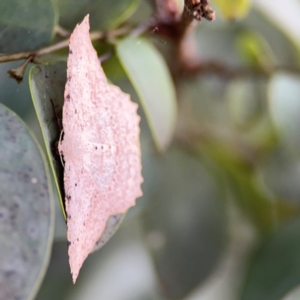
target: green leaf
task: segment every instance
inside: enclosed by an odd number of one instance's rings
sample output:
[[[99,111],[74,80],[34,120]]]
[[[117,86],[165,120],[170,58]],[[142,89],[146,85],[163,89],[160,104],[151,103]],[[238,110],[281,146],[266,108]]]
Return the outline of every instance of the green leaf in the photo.
[[[264,15],[283,33],[300,49],[300,32],[298,29],[300,25],[300,20],[299,16],[300,12],[300,4],[298,0],[285,0],[285,9],[281,9],[280,5],[274,5],[274,0],[255,0],[253,2],[257,9]]]
[[[106,224],[106,226],[100,238],[96,244],[94,248],[94,252],[98,250],[105,245],[116,232],[124,219],[126,213],[122,214],[120,214],[112,216],[110,216]]]
[[[300,299],[300,287],[299,285],[291,291],[284,297],[280,300],[296,300]]]
[[[30,115],[33,109],[29,89],[27,82],[28,74],[28,69],[24,76],[23,82],[19,84],[14,80],[13,80],[8,76],[7,71],[11,69],[15,68],[20,65],[19,61],[15,62],[1,63],[0,66],[0,102],[7,107],[13,111],[19,116],[26,122],[29,121]]]
[[[289,219],[297,213],[293,205],[285,202],[281,199],[270,193],[264,187],[259,180],[256,170],[244,156],[229,144],[216,140],[211,139],[199,144],[198,151],[213,160],[224,172],[227,178],[227,183],[230,189],[233,198],[243,210],[260,232],[261,233],[266,233],[285,220]]]
[[[208,24],[208,26],[197,26],[195,29],[195,45],[197,48],[197,53],[201,53],[201,59],[204,61],[222,61],[224,64],[237,66],[242,62],[239,58],[236,47],[236,37],[237,33],[234,26],[224,26],[222,23],[222,26],[214,26],[215,22]],[[211,78],[208,79],[204,76],[200,77],[196,79],[201,83],[205,81],[211,82]],[[203,97],[199,93],[198,98]],[[214,84],[217,80],[213,80]],[[205,43],[202,42],[205,41]],[[226,53],[226,55],[223,54]]]
[[[29,84],[33,102],[41,129],[46,148],[46,152],[48,157],[59,199],[64,216],[66,220],[64,205],[63,184],[63,168],[61,164],[60,157],[55,152],[56,143],[59,141],[60,133],[62,129],[61,124],[62,107],[64,99],[64,89],[66,81],[66,63],[62,62],[50,65],[37,65],[31,68],[29,76]]]
[[[34,50],[50,42],[53,36],[55,26],[57,21],[57,17],[51,0],[12,0],[8,1],[0,1],[0,53],[10,53],[28,51]]]
[[[50,262],[45,278],[35,299],[36,300],[45,300],[62,299],[66,299],[67,292],[74,289],[70,275],[70,269],[68,259],[68,246],[66,241],[59,241],[61,242],[54,241],[52,249],[52,253]]]
[[[55,4],[58,9],[59,13],[59,21],[62,26],[71,30],[73,30],[77,23],[81,22],[86,15],[90,13],[90,25],[92,30],[100,29],[105,30],[111,29],[117,27],[129,18],[134,12],[137,8],[139,0],[90,0],[86,1],[76,0],[54,0]]]
[[[300,282],[300,220],[296,219],[282,227],[266,240],[254,256],[246,279],[242,295],[241,300],[276,300],[282,297]]]
[[[230,121],[237,127],[241,128],[245,128],[253,126],[262,113],[262,102],[259,96],[260,92],[261,92],[258,88],[258,84],[250,80],[241,79],[233,80],[228,84],[226,94],[226,100],[227,100],[230,117]]]
[[[204,163],[189,156],[184,152],[177,149],[171,149],[164,157],[156,158],[157,168],[155,176],[156,182],[152,189],[152,196],[144,221],[148,245],[152,251],[154,261],[163,290],[168,299],[182,299],[204,280],[205,280],[218,262],[224,247],[226,226],[224,208],[220,200],[220,195],[215,181],[205,168]]]
[[[245,62],[253,67],[258,67],[267,69],[276,63],[276,58],[270,46],[265,38],[260,34],[254,31],[246,30],[248,31],[242,31],[237,37],[236,43],[239,53]]]
[[[251,7],[252,0],[212,0],[213,4],[217,6],[218,9],[224,18],[227,19],[231,20],[244,18],[248,13]]]
[[[67,67],[65,62],[58,62],[58,63],[46,65],[38,65],[31,68],[29,76],[29,82],[32,99],[45,143],[46,151],[52,172],[63,215],[66,220],[66,214],[64,205],[63,168],[58,154],[56,154],[56,144],[59,140],[62,128],[61,129],[62,109],[64,98],[64,91],[66,80],[66,69]],[[124,214],[112,216],[108,219],[104,232],[95,247],[95,251],[101,248],[114,234],[123,220]]]
[[[42,281],[49,259],[52,244],[54,225],[54,209],[51,191],[51,184],[46,162],[39,147],[33,137],[20,119],[11,111],[0,104],[0,139],[1,143],[0,186],[1,193],[0,198],[0,247],[1,251],[0,262],[0,287],[2,299],[33,299]]]
[[[276,150],[269,154],[269,155],[265,162],[261,166],[260,164],[259,173],[260,180],[262,180],[265,187],[269,190],[268,192],[277,197],[288,203],[295,204],[295,209],[299,208],[300,200],[300,190],[299,179],[300,177],[299,160],[294,158],[290,154],[285,148],[281,146],[276,148]]]
[[[294,75],[286,74],[277,74],[271,79],[269,87],[269,108],[272,120],[273,120],[274,124],[282,138],[282,139],[286,146],[296,154],[299,152],[300,142],[300,137],[299,133],[300,123],[300,77]]]
[[[138,95],[144,111],[156,146],[159,151],[165,151],[172,139],[177,115],[177,106],[175,90],[167,65],[160,54],[153,45],[144,39],[136,38],[126,38],[116,45],[117,54],[123,67],[136,91]]]

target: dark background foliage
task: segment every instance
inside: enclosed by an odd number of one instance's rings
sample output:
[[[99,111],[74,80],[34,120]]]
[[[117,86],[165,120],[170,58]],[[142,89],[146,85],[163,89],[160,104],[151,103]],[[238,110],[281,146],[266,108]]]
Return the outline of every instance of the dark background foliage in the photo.
[[[136,0],[52,0],[0,0],[0,144],[0,246],[0,299],[67,299],[144,300],[156,299],[215,300],[287,300],[299,298],[300,270],[300,184],[299,136],[300,120],[300,0],[287,0],[282,4],[269,0],[228,0],[200,1],[200,6],[191,0],[156,1]],[[119,229],[106,245],[87,259],[74,287],[69,270],[63,206],[62,169],[60,161],[53,152],[53,147],[61,132],[52,106],[60,116],[65,82],[68,37],[73,28],[89,12],[91,21],[91,36],[109,80],[131,95],[132,100],[139,103],[143,173],[143,195],[126,215]],[[109,224],[114,231],[119,224]],[[7,71],[20,82],[9,78]],[[207,21],[215,15],[214,22]]]

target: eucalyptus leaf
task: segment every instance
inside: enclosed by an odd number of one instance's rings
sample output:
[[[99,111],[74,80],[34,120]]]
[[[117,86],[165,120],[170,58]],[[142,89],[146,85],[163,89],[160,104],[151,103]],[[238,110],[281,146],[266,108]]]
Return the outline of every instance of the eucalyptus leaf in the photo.
[[[270,82],[269,91],[269,108],[271,117],[282,139],[286,146],[296,154],[299,152],[300,142],[299,130],[300,124],[300,77],[298,76],[283,73],[279,74],[274,75]]]
[[[52,243],[54,227],[54,210],[50,178],[46,162],[39,147],[31,134],[20,119],[12,112],[0,104],[0,129],[1,153],[0,176],[0,247],[1,251],[0,260],[0,299],[33,299],[43,279],[49,259]]]
[[[58,62],[58,63],[46,65],[37,65],[31,68],[29,76],[29,84],[33,102],[36,112],[38,120],[40,124],[48,158],[53,175],[59,199],[65,219],[66,219],[64,206],[63,183],[63,168],[58,153],[56,153],[56,144],[59,140],[60,134],[62,129],[61,122],[62,107],[64,99],[64,90],[66,79],[66,63],[62,62]]]
[[[249,127],[255,123],[262,112],[262,102],[259,96],[260,92],[258,88],[258,84],[250,80],[241,79],[233,80],[228,84],[226,94],[226,98],[228,105],[229,112],[231,120],[236,126],[241,128],[245,128]]]
[[[129,37],[119,42],[116,46],[117,54],[122,65],[137,93],[146,116],[154,141],[158,150],[162,152],[166,150],[172,139],[177,115],[177,106],[175,88],[167,66],[161,55],[151,43],[144,39],[138,38],[133,38]]]
[[[278,65],[291,65],[299,63],[299,53],[297,53],[297,47],[295,47],[295,44],[291,38],[276,26],[271,18],[269,18],[267,14],[262,13],[262,10],[257,8],[254,2],[253,8],[250,12],[248,16],[243,22],[243,28],[257,34],[262,38],[263,45],[259,40],[258,42],[263,48],[267,50],[263,55],[264,57],[270,53],[274,53],[275,58]],[[270,57],[272,61],[273,60],[272,56],[266,58],[266,63],[270,62]],[[271,52],[265,47],[265,46],[270,44]],[[279,20],[283,17],[279,16]],[[271,8],[272,10],[274,5],[273,4]],[[262,56],[260,60],[264,59]],[[264,2],[263,0],[260,2]]]
[[[224,18],[230,20],[244,18],[250,10],[252,2],[251,0],[212,0],[213,3],[218,9]]]
[[[247,30],[241,32],[237,37],[236,43],[239,53],[245,62],[249,65],[253,67],[259,67],[267,69],[276,63],[276,58],[269,44],[265,38],[260,34],[254,31]]]
[[[300,20],[299,16],[300,12],[300,4],[298,0],[285,0],[284,5],[285,3],[285,8],[283,11],[280,5],[274,5],[274,0],[253,0],[253,3],[257,9],[263,13],[273,24],[294,42],[294,44],[298,46],[298,49],[300,49],[300,32],[298,29],[300,25]]]
[[[295,219],[276,231],[268,238],[264,242],[257,252],[255,254],[252,260],[244,286],[241,298],[241,300],[278,300],[280,299],[293,288],[299,284],[300,280],[300,219]]]
[[[18,84],[16,80],[12,80],[7,74],[8,70],[15,68],[21,64],[18,60],[17,62],[13,62],[3,63],[0,64],[0,102],[7,107],[12,110],[25,121],[25,122],[29,120],[33,108],[30,95],[28,83],[28,71],[24,74],[23,83]]]
[[[51,0],[12,0],[8,1],[0,1],[0,53],[7,53],[20,52],[34,50],[50,42],[54,34],[54,28],[57,22],[57,16]]]
[[[97,29],[106,30],[111,29],[117,27],[133,14],[137,7],[140,0],[89,0],[85,1],[77,0],[53,0],[59,12],[59,21],[62,26],[68,29],[73,30],[77,23],[81,22],[84,17],[88,14],[90,14],[90,24],[92,31]]]
[[[190,156],[181,150],[172,148],[164,157],[156,158],[159,168],[156,172],[156,185],[152,192],[152,198],[144,217],[144,222],[148,246],[150,247],[163,292],[168,299],[182,299],[202,282],[204,281],[217,264],[224,247],[226,226],[224,209],[221,203],[220,195],[213,177],[209,174],[202,162]]]
[[[251,220],[253,225],[262,233],[267,233],[279,223],[290,218],[296,214],[294,206],[272,194],[267,191],[258,179],[255,170],[253,170],[249,164],[249,161],[245,160],[235,149],[217,140],[213,140],[200,144],[199,145],[199,152],[209,157],[225,172],[229,189],[233,198],[239,206]]]
[[[299,159],[292,158],[288,151],[281,144],[281,147],[277,147],[275,151],[272,152],[266,160],[265,163],[260,166],[259,171],[259,176],[262,181],[264,185],[268,189],[268,193],[275,195],[282,200],[299,206],[300,202],[300,187],[299,183],[300,173],[300,168]]]
[[[299,285],[295,288],[291,290],[293,291],[291,291],[285,296],[280,300],[299,300],[300,298],[300,287]]]
[[[197,52],[201,54],[201,58],[206,61],[220,61],[231,66],[235,66],[239,65],[243,62],[239,57],[238,52],[235,45],[237,33],[234,27],[225,27],[223,23],[221,26],[212,27],[214,23],[210,23],[210,26],[199,26],[195,28],[195,45],[197,48]],[[203,25],[205,24],[203,21]],[[223,54],[226,53],[226,55]]]
[[[73,284],[70,275],[70,269],[68,261],[68,244],[64,241],[59,242],[55,241],[53,244],[52,253],[50,263],[45,278],[37,295],[35,300],[40,300],[67,299],[66,296],[69,290],[76,288]]]

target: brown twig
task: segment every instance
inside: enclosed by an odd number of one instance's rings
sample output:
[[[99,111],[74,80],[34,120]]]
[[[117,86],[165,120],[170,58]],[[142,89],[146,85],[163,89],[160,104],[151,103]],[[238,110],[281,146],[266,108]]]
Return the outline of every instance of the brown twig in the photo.
[[[55,44],[39,49],[35,51],[23,52],[14,54],[4,55],[0,56],[0,63],[25,59],[27,59],[30,57],[34,57],[32,58],[38,57],[55,52],[62,49],[67,48],[69,44],[69,38],[66,39],[61,41]],[[124,34],[129,32],[129,31],[128,27],[122,27],[110,32],[91,32],[90,35],[91,40],[93,40],[108,39],[106,40],[112,39],[118,36],[124,35]]]
[[[13,78],[19,83],[21,83],[22,82],[25,71],[28,65],[33,59],[32,55],[31,57],[30,55],[26,60],[26,61],[21,64],[21,65],[16,68],[9,70],[8,73],[9,74],[11,78]]]
[[[71,32],[65,29],[59,25],[56,25],[54,29],[56,35],[61,36],[59,37],[65,38],[70,36]]]
[[[254,68],[248,67],[233,67],[219,62],[211,61],[206,62],[200,62],[193,64],[188,65],[186,64],[182,65],[181,72],[185,74],[185,76],[192,76],[204,74],[213,74],[227,78],[250,77],[267,77],[271,75],[276,72],[286,72],[299,75],[300,73],[300,68],[293,66],[285,66],[283,65],[271,66],[267,68],[259,67]]]

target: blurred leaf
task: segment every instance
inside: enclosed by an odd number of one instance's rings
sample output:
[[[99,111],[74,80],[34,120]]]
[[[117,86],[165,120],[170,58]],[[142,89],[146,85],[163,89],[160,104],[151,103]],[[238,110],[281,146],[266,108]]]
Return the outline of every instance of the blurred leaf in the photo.
[[[280,300],[299,300],[300,298],[300,286],[298,285],[297,287],[292,289],[292,291],[291,291],[285,296]]]
[[[145,22],[145,20],[149,20],[153,15],[154,10],[152,5],[150,5],[149,1],[142,0],[142,1],[139,0],[138,7],[138,8],[132,15],[128,20],[130,24],[140,24]]]
[[[63,168],[61,164],[60,157],[55,152],[56,142],[58,142],[62,128],[61,118],[64,95],[64,89],[66,81],[66,63],[62,62],[58,62],[58,63],[46,65],[37,65],[31,68],[29,76],[29,84],[33,102],[41,129],[50,166],[53,174],[54,180],[64,217],[66,219],[64,207],[64,195],[62,195],[63,187]]]
[[[247,64],[253,67],[262,67],[267,69],[268,67],[273,66],[276,60],[275,56],[270,46],[267,42],[263,37],[263,36],[253,31],[244,31],[237,36],[236,43],[239,53],[244,60]]]
[[[121,224],[126,214],[125,212],[124,214],[120,214],[112,216],[109,217],[107,221],[106,226],[100,238],[96,244],[94,248],[94,252],[98,250],[105,245],[116,232]]]
[[[279,5],[275,5],[274,0],[253,0],[254,5],[274,24],[285,34],[300,48],[300,31],[297,29],[300,28],[300,20],[299,16],[300,12],[300,4],[298,0],[284,0],[284,9]]]
[[[260,248],[255,254],[249,269],[243,290],[241,300],[276,300],[282,297],[294,287],[300,283],[300,219],[290,222],[275,232],[270,237],[265,240]]]
[[[297,48],[291,39],[285,33],[280,30],[268,16],[264,14],[258,9],[254,6],[245,20],[243,20],[243,29],[250,30],[252,33],[253,31],[260,34],[270,47],[276,58],[276,63],[283,66],[288,65],[293,65],[299,62],[299,53],[297,53]]]
[[[240,19],[245,17],[249,11],[251,7],[251,0],[212,0],[213,4],[217,6],[218,9],[224,18],[229,20]]]
[[[226,225],[224,212],[216,184],[201,162],[176,149],[172,149],[163,157],[157,158],[158,169],[156,173],[157,187],[152,192],[151,204],[146,212],[144,221],[148,245],[151,249],[156,267],[164,293],[169,299],[181,299],[189,293],[207,277],[216,265],[222,253],[225,240]]]
[[[0,53],[10,53],[34,50],[50,42],[53,36],[55,26],[57,21],[57,17],[51,0],[15,0],[5,1],[0,1]]]
[[[102,30],[106,30],[114,28],[118,26],[128,19],[134,12],[137,8],[139,0],[89,0],[85,1],[77,0],[53,0],[59,12],[59,21],[62,26],[68,29],[73,30],[77,23],[81,22],[84,17],[88,14],[90,14],[90,25],[92,30],[100,29]]]
[[[255,123],[262,112],[262,105],[261,101],[259,94],[257,82],[250,80],[240,79],[236,79],[238,80],[233,80],[228,84],[226,94],[226,99],[228,102],[229,113],[232,121],[235,126],[244,128],[249,127]]]
[[[35,299],[36,300],[45,300],[62,299],[66,299],[67,291],[74,287],[71,280],[69,263],[68,262],[68,246],[66,241],[62,242],[55,242],[53,245],[51,260],[45,278],[41,287]]]
[[[42,281],[49,258],[52,244],[54,225],[54,211],[50,179],[44,158],[38,146],[30,133],[18,117],[4,106],[0,104],[0,130],[1,152],[0,177],[0,246],[1,250],[0,263],[0,281],[1,299],[33,299]]]
[[[135,38],[126,38],[117,44],[116,48],[118,57],[138,95],[146,115],[151,132],[158,151],[165,151],[172,139],[177,113],[177,106],[176,101],[175,88],[173,83],[167,66],[160,54],[149,42],[143,39]]]
[[[299,206],[300,202],[300,187],[299,183],[300,173],[300,162],[296,159],[289,155],[288,151],[281,145],[273,151],[269,155],[265,162],[261,165],[259,169],[260,177],[264,184],[271,194],[285,201]]]
[[[203,61],[222,61],[222,63],[227,64],[231,66],[239,66],[242,62],[239,56],[237,51],[236,42],[237,30],[232,26],[225,26],[224,22],[220,24],[222,25],[212,27],[212,25],[221,22],[217,20],[212,23],[207,24],[203,22],[200,26],[195,27],[195,42],[192,47],[197,46],[195,50],[193,48],[189,51],[196,51],[200,54]]]
[[[124,70],[120,64],[120,62],[116,55],[114,54],[106,61],[102,63],[102,66],[104,71],[106,75],[109,79],[110,81],[114,82],[114,84],[119,85],[115,82],[120,82],[126,78],[127,78],[126,74],[124,71]]]
[[[250,218],[256,227],[263,233],[265,233],[272,229],[283,221],[296,214],[295,206],[285,202],[267,192],[261,185],[258,179],[254,165],[252,165],[254,157],[251,157],[256,154],[250,152],[254,151],[249,146],[241,144],[234,145],[212,138],[204,141],[199,145],[198,150],[210,158],[225,172],[228,182],[230,188],[236,201],[243,210]]]
[[[269,91],[269,108],[271,117],[283,140],[283,141],[289,149],[293,151],[293,153],[298,155],[300,146],[300,137],[299,133],[300,123],[300,77],[288,74],[282,74],[284,73],[274,75],[270,82]]]

